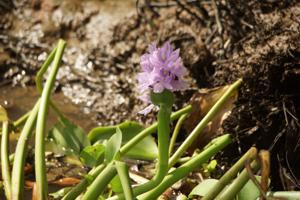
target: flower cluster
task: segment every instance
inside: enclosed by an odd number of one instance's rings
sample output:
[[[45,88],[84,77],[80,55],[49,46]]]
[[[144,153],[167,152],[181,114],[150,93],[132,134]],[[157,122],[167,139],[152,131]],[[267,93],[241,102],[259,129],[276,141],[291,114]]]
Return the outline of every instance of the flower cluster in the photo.
[[[165,90],[174,91],[184,90],[187,88],[187,84],[183,78],[187,73],[187,72],[182,63],[182,61],[179,55],[179,49],[173,51],[171,44],[167,41],[161,48],[157,48],[155,44],[149,45],[148,53],[144,54],[141,58],[141,62],[140,63],[143,71],[139,73],[137,78],[139,83],[139,88],[141,95],[142,93],[141,99],[146,102],[151,103],[149,95],[152,92],[156,93],[160,93]],[[146,114],[155,106],[151,105],[139,113]]]

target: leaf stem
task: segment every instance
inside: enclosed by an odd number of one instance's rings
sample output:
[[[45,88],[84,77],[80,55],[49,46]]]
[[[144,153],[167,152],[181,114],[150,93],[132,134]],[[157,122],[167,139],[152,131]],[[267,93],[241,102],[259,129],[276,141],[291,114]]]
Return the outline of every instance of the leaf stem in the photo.
[[[69,191],[62,199],[63,200],[73,200],[77,198],[88,186],[89,185],[89,181],[87,177],[86,177],[78,184]],[[105,166],[106,165],[102,164],[93,169],[89,172],[88,176],[95,177],[101,173],[105,167]]]
[[[27,150],[27,147],[28,141],[31,137],[33,129],[34,128],[40,103],[40,98],[36,103],[29,116],[22,130],[16,147],[14,160],[12,172],[12,199],[15,200],[23,199],[24,187],[24,169]]]
[[[31,111],[28,111],[28,112],[21,116],[20,118],[13,122],[13,126],[16,128],[24,124],[29,116]]]
[[[45,126],[46,118],[51,91],[55,80],[56,75],[58,71],[63,52],[66,44],[64,40],[59,40],[57,48],[53,62],[53,66],[49,76],[46,82],[42,93],[40,106],[37,118],[36,134],[35,145],[35,171],[36,175],[37,197],[40,200],[46,200],[47,198],[48,189],[46,173],[45,154]]]
[[[107,186],[111,180],[116,174],[117,173],[116,168],[114,165],[114,162],[110,162],[105,169],[100,173],[89,187],[87,191],[83,196],[81,199],[82,200],[88,200],[97,199],[98,197]]]
[[[126,200],[133,200],[135,199],[133,193],[130,181],[129,172],[128,174],[128,169],[127,165],[123,162],[117,161],[115,161],[116,168],[119,176],[120,178],[121,183],[125,197]]]
[[[257,150],[255,147],[251,147],[232,167],[223,175],[212,189],[208,191],[206,195],[201,199],[204,200],[214,200],[217,195],[223,190],[225,186],[229,184],[236,176],[240,170],[244,167],[245,162],[249,160],[249,161],[253,160],[256,156],[257,154]]]
[[[43,89],[42,84],[42,80],[43,76],[52,62],[55,57],[56,53],[58,47],[55,47],[51,52],[41,67],[36,76],[35,80],[37,91],[40,93],[42,93]],[[49,103],[52,108],[60,118],[64,119],[64,116],[57,107],[50,99],[49,102]]]
[[[241,84],[243,80],[239,79],[228,88],[228,89],[214,105],[210,110],[200,122],[189,135],[187,138],[181,145],[173,155],[170,159],[169,164],[169,168],[171,168],[190,146],[199,135],[206,126],[214,117],[220,110],[223,106],[226,101],[228,100]]]
[[[230,135],[227,134],[219,137],[213,140],[209,146],[200,153],[194,157],[191,158],[191,160],[182,165],[178,168],[168,174],[159,185],[152,190],[142,195],[138,196],[138,199],[146,200],[150,200],[157,199],[166,189],[170,187],[175,183],[186,176],[191,172],[195,170],[200,167],[203,163],[207,161],[221,150],[231,143],[231,140]]]
[[[169,152],[170,156],[172,154],[175,143],[180,130],[182,125],[186,118],[187,118],[188,114],[185,114],[181,116],[178,120],[175,127],[170,141]]]
[[[248,173],[246,169],[244,169],[241,173],[228,187],[225,191],[218,195],[215,199],[218,200],[231,200],[235,198],[235,197],[241,189],[242,189],[249,179],[249,177]],[[253,171],[253,173],[257,172],[259,169],[259,163],[255,160],[251,162],[251,168]]]
[[[11,182],[9,158],[9,131],[8,124],[9,124],[8,120],[6,120],[2,122],[2,128],[1,147],[1,164],[3,180],[4,184],[5,194],[7,199],[11,199]]]
[[[277,198],[281,198],[287,200],[300,200],[300,191],[274,191],[276,192],[271,192],[267,193],[267,196],[270,197]]]

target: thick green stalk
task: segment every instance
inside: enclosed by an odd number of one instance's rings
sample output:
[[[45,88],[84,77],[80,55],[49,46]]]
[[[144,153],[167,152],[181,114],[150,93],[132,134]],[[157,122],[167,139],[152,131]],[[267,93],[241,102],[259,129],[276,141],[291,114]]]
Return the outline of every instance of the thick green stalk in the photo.
[[[146,183],[135,188],[134,189],[134,195],[136,196],[143,193],[148,191],[159,185],[164,178],[168,172],[169,148],[170,123],[170,119],[171,109],[170,105],[161,104],[160,109],[158,113],[158,151],[159,149],[157,167],[155,177],[154,175],[153,179]]]
[[[147,136],[155,132],[157,128],[158,124],[157,122],[143,130],[133,138],[120,148],[120,155],[122,156],[124,155],[133,147],[139,142]],[[89,184],[86,179],[84,179],[69,192],[63,199],[64,200],[72,200],[76,199],[76,197],[86,189]],[[171,121],[173,121],[177,119],[182,115],[187,113],[191,113],[192,108],[191,104],[171,114]],[[96,177],[100,174],[102,170],[98,170],[100,171],[92,171],[87,174],[95,178]]]
[[[53,66],[49,76],[46,82],[42,93],[40,107],[37,118],[36,134],[35,145],[35,168],[36,176],[37,198],[40,200],[47,200],[48,189],[46,173],[45,154],[45,132],[46,118],[51,91],[52,89],[62,56],[66,44],[63,40],[59,40],[57,50],[53,62]]]
[[[9,158],[9,135],[8,124],[9,124],[8,120],[2,122],[2,128],[1,147],[1,165],[3,181],[5,192],[6,198],[9,200],[11,199],[11,182]]]
[[[218,195],[215,199],[216,200],[231,200],[235,198],[235,197],[238,193],[244,186],[248,181],[249,180],[249,176],[247,171],[245,168],[241,173],[225,190],[225,191]],[[255,159],[251,164],[251,168],[254,174],[255,173],[259,170],[259,164]]]
[[[257,149],[254,147],[252,147],[225,173],[219,180],[215,186],[210,190],[208,192],[201,200],[214,200],[217,195],[233,180],[241,169],[243,169],[244,165],[245,165],[246,161],[250,161],[254,159],[257,154]]]
[[[123,162],[116,161],[115,163],[118,174],[119,175],[122,187],[124,196],[125,196],[125,200],[133,200],[135,199],[133,193],[130,181],[129,172],[128,174],[128,169],[127,165]]]
[[[187,138],[181,145],[173,155],[170,160],[169,163],[169,167],[171,168],[184,153],[190,146],[195,140],[206,126],[216,115],[222,108],[225,103],[232,95],[242,83],[242,79],[239,79],[228,88],[228,89],[214,105],[210,110],[200,122],[189,135]]]
[[[103,191],[107,186],[110,182],[115,176],[117,172],[113,162],[109,164],[108,164],[106,168],[99,174],[93,182],[88,188],[86,192],[81,199],[82,200],[95,200],[100,196]]]
[[[77,198],[88,186],[89,185],[89,181],[88,178],[84,178],[81,182],[71,189],[62,199],[63,200],[73,200]],[[102,164],[93,169],[89,172],[88,176],[90,176],[94,178],[102,172],[106,165]]]
[[[211,145],[209,146],[200,153],[184,164],[178,168],[168,174],[160,184],[152,190],[146,193],[139,196],[138,195],[138,199],[145,200],[153,200],[158,198],[166,189],[170,187],[175,183],[186,176],[191,172],[199,168],[202,164],[206,162],[212,157],[224,148],[229,144],[231,143],[231,140],[229,135],[223,135],[213,140]]]
[[[181,116],[178,120],[175,127],[170,141],[169,152],[170,156],[172,154],[175,143],[180,130],[183,123],[186,118],[187,118],[188,114],[185,114]]]
[[[30,113],[28,118],[22,130],[16,147],[14,160],[12,172],[12,200],[18,200],[23,199],[24,187],[24,169],[26,157],[28,141],[31,137],[35,124],[40,103],[40,99],[39,99],[32,110]]]

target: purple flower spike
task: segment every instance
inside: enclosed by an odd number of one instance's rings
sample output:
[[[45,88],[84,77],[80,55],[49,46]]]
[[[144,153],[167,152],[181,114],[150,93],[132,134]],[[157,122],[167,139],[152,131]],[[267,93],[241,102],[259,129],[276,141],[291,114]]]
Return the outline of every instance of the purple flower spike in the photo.
[[[150,44],[148,49],[148,53],[142,55],[140,63],[143,71],[139,73],[137,77],[139,84],[139,90],[142,95],[141,99],[146,102],[150,103],[149,93],[153,92],[156,93],[160,93],[165,90],[175,91],[184,90],[187,88],[187,84],[183,78],[187,73],[185,68],[179,55],[179,49],[173,51],[172,47],[170,42],[166,42],[161,48],[157,48],[155,43]],[[150,106],[139,113],[145,114],[149,113],[153,106]]]

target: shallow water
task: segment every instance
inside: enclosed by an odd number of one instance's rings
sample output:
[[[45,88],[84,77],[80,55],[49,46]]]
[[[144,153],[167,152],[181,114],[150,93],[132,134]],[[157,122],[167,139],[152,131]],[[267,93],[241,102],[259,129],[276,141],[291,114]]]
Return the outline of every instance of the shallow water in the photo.
[[[4,87],[0,87],[0,104],[5,107],[11,120],[15,120],[17,119],[27,112],[32,109],[35,103],[40,96],[35,87],[18,87],[6,86]],[[52,97],[52,99],[65,116],[69,118],[72,122],[82,127],[86,131],[88,131],[96,125],[95,123],[90,120],[92,114],[83,114],[79,106],[73,103],[61,93],[55,93]],[[47,126],[49,127],[56,122],[57,118],[55,114],[50,110],[47,120]]]

